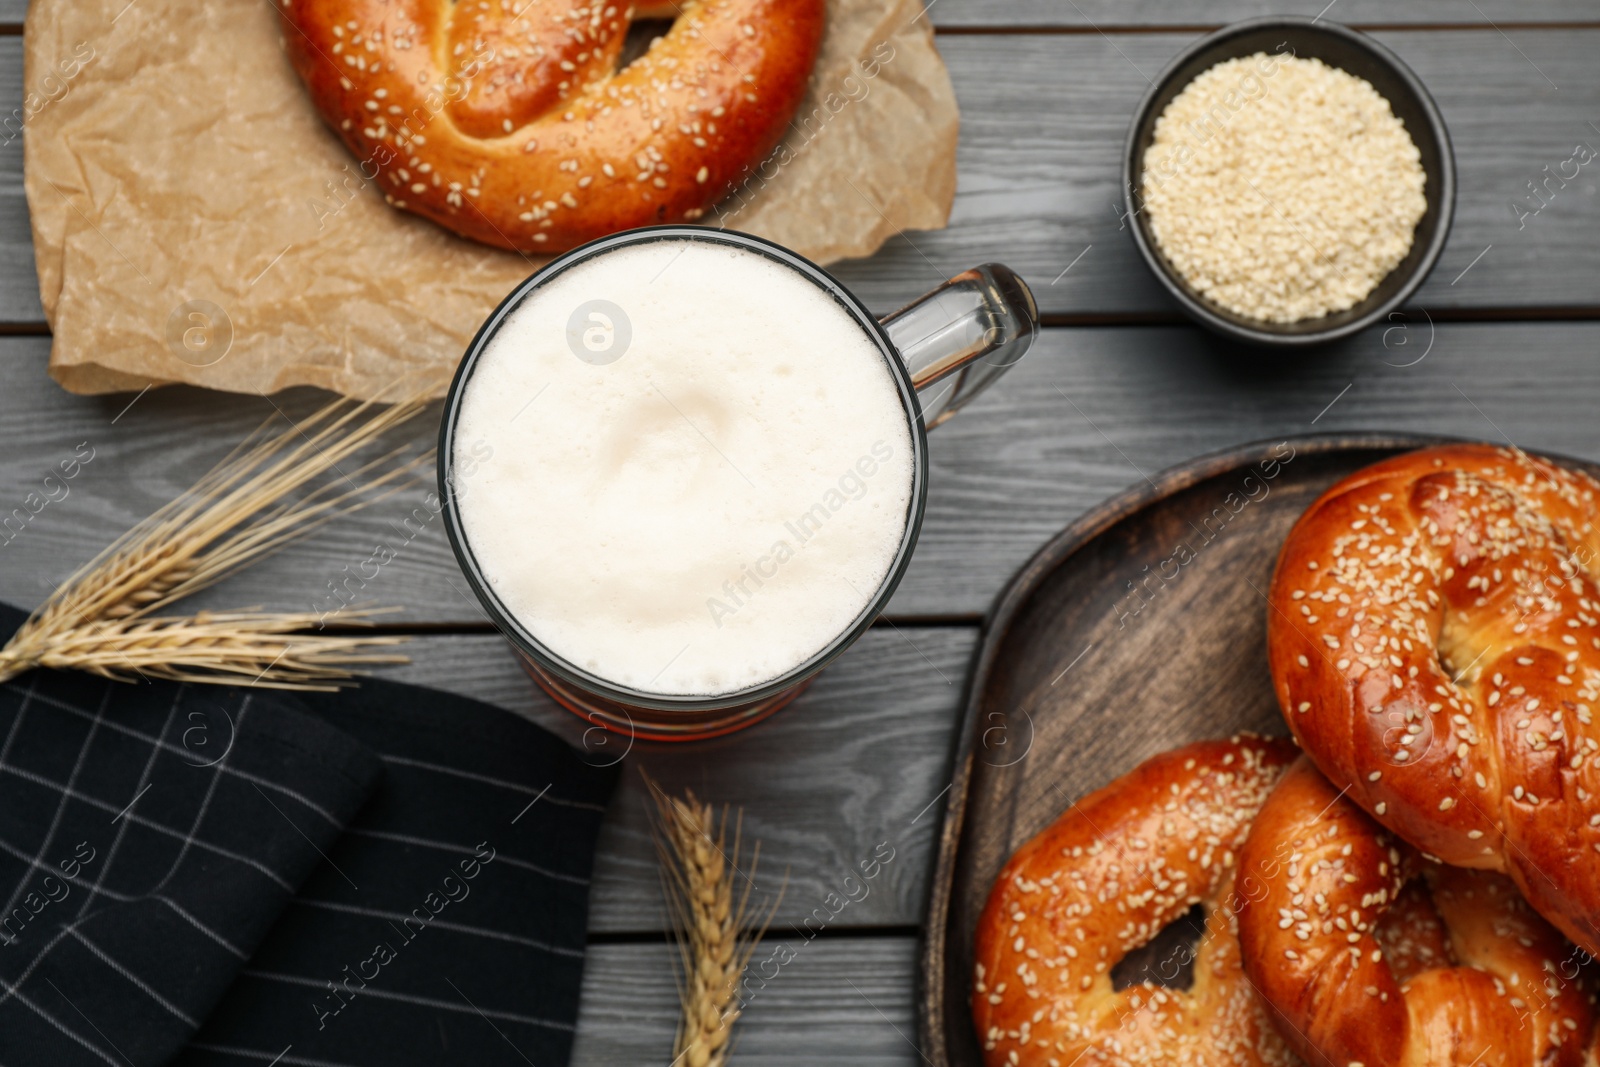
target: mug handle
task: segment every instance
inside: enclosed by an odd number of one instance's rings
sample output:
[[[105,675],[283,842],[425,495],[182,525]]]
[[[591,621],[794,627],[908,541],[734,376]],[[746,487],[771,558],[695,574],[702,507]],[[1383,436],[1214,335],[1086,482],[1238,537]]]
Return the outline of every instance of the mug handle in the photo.
[[[908,369],[922,405],[924,422],[928,430],[944,422],[1025,355],[1039,331],[1037,306],[1028,285],[1017,274],[1001,264],[989,263],[964,271],[930,293],[880,320]]]

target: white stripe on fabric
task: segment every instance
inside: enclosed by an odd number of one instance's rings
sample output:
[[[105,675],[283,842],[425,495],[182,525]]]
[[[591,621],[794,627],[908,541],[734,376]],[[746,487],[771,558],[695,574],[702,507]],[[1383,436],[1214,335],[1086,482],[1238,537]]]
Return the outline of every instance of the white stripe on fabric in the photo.
[[[536,1017],[498,1010],[477,1010],[468,1005],[422,996],[373,989],[369,985],[355,994],[356,999],[368,997],[469,1014],[479,1014],[521,1024],[574,1033],[575,1028],[571,1025]],[[328,986],[328,981],[246,968],[239,973],[249,977],[324,990]]]
[[[34,869],[47,871],[59,879],[64,879],[65,875],[58,867],[36,857],[0,838],[0,850],[10,855]],[[121,904],[137,898],[103,890],[99,893]],[[4,920],[5,913],[0,913],[0,921]]]
[[[574,958],[583,958],[584,950],[552,945],[545,942],[500,931],[450,922],[434,916],[428,922],[429,927],[437,927],[459,933],[502,941]],[[303,906],[347,913],[394,922],[402,922],[414,916],[401,912],[392,912],[300,897],[296,897],[291,903]]]
[[[109,848],[106,862],[102,865],[93,885],[87,888],[84,901],[80,904],[76,917],[83,918],[96,896],[100,894],[101,889],[113,866],[121,845],[131,824],[117,820],[120,824]],[[132,803],[137,803],[147,785],[160,749],[153,746],[139,779]],[[175,696],[170,706],[162,728],[162,738],[166,734],[177,712],[178,700]],[[116,895],[107,893],[112,899],[116,899]]]
[[[427,770],[496,786],[527,795],[534,795],[541,791],[519,783],[458,768],[384,753],[379,754],[384,762]],[[561,806],[604,813],[606,807],[591,802],[571,800],[556,796],[547,797],[550,803]]]
[[[6,985],[6,998],[14,997],[22,1004],[72,1040],[95,1054],[101,1059],[115,1067],[122,1067],[121,1061],[114,1059],[97,1046],[66,1026],[42,1008],[33,1002],[15,986],[0,980],[0,985]],[[0,1003],[4,1003],[4,999],[0,999]]]
[[[193,1041],[188,1044],[187,1048],[267,1062],[269,1065],[280,1064],[296,1067],[354,1067],[354,1065],[325,1060],[302,1057],[288,1054],[287,1050],[274,1053],[253,1049],[222,1045]]]
[[[124,817],[164,834],[185,839],[185,848],[192,845],[234,860],[259,871],[290,893],[295,889],[264,865],[226,849],[195,838],[193,829],[188,835],[128,812]],[[61,928],[51,940],[29,964],[18,978],[15,986],[7,985],[7,993],[0,997],[0,1006],[12,995],[22,996],[17,989],[43,962],[56,945],[69,936],[81,938],[76,932],[78,926],[95,917],[96,913],[78,917]],[[0,771],[57,788],[61,788],[39,775],[0,762]],[[102,810],[112,811],[112,805],[73,791],[77,798]],[[214,775],[195,825],[202,819],[219,778]],[[166,899],[156,894],[177,871],[176,862],[151,894],[154,899]],[[242,724],[250,702],[247,695],[241,705],[239,720]],[[227,944],[223,939],[190,917],[193,922],[216,940]],[[230,945],[226,946],[242,959],[245,955]],[[168,901],[170,906],[186,915],[176,904]],[[111,895],[102,889],[102,895]]]
[[[249,956],[225,938],[205,924],[166,895],[156,895],[151,898],[166,905],[198,931],[224,948],[230,953],[241,960],[247,960]]]
[[[248,866],[260,872],[276,884],[292,893],[295,888],[264,864],[220,846],[196,839],[192,843],[197,847]],[[61,785],[44,777],[11,765],[0,764],[0,773],[9,773],[42,786],[58,790],[64,789]],[[185,833],[130,812],[124,816],[159,833],[182,840],[189,839]],[[77,791],[69,791],[67,795],[99,809],[114,814],[119,810],[113,805]]]
[[[96,712],[80,746],[68,779],[36,857],[42,859],[53,843],[68,802],[68,794],[73,788],[81,772],[110,700],[111,692],[109,683],[104,690]],[[0,915],[9,913],[22,895],[29,881],[29,875],[26,871],[19,879],[16,886],[0,911]]]
[[[230,766],[224,762],[214,765],[222,768],[228,774],[244,781],[270,788],[293,799],[335,826],[341,825],[336,816],[310,798],[282,784]],[[161,750],[181,757],[195,755],[181,746],[112,720],[108,720],[103,724],[107,729],[142,740]],[[36,698],[42,703],[81,717],[88,717],[88,713],[72,705],[41,695]],[[239,726],[235,723],[236,733]]]
[[[222,778],[220,771],[213,766],[213,774],[189,830],[184,836],[184,844],[170,866],[168,873],[152,888],[152,894],[163,890],[176,874],[187,854],[199,842],[197,836]],[[242,726],[249,709],[251,697],[248,693],[242,698],[236,725]],[[293,888],[263,865],[256,864],[264,871],[268,871],[276,882],[293,892]]]
[[[98,947],[77,930],[73,929],[70,934],[92,954],[109,968],[129,982],[176,1017],[194,1029],[198,1029],[199,1023],[163,996],[156,990]]]
[[[12,985],[0,978],[0,984],[5,986],[6,992],[0,996],[0,1006],[4,1005],[12,996],[20,996],[20,986],[26,982],[58,944],[70,936],[73,930],[84,921],[75,919],[58,930],[50,941],[24,969]],[[87,918],[93,918],[93,914]]]
[[[29,681],[22,699],[19,703],[16,716],[8,732],[4,745],[0,747],[0,763],[8,757],[15,739],[31,703],[36,697],[36,687],[37,671],[29,674]]]
[[[466,855],[478,855],[475,849],[451,843],[390,832],[352,827],[345,832],[350,835],[373,838]],[[585,887],[589,885],[589,879],[547,869],[526,861],[516,859],[497,852],[492,862],[528,870],[551,879]]]
[[[135,903],[147,899],[152,899],[166,905],[178,914],[199,932],[217,943],[242,960],[249,957],[226,939],[168,897],[162,895],[138,896],[120,893],[109,889],[99,888],[95,892],[119,904]],[[55,869],[31,857],[0,838],[0,851],[4,851],[35,867],[57,873]],[[86,917],[80,913],[76,920],[81,921]]]

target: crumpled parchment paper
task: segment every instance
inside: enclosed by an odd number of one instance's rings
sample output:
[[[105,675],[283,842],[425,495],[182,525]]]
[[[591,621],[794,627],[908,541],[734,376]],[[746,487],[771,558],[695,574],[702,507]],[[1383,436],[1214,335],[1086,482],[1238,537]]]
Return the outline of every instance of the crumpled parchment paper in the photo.
[[[480,246],[387,206],[313,109],[281,50],[275,7],[257,0],[33,0],[25,27],[25,177],[43,305],[54,335],[49,372],[73,393],[101,393],[175,382],[260,394],[306,383],[357,398],[392,397],[400,379],[441,392],[473,333],[501,297],[545,260]],[[955,187],[956,103],[920,0],[830,0],[829,22],[811,89],[788,139],[720,209],[721,225],[768,237],[820,262],[869,254],[899,230],[946,225]]]

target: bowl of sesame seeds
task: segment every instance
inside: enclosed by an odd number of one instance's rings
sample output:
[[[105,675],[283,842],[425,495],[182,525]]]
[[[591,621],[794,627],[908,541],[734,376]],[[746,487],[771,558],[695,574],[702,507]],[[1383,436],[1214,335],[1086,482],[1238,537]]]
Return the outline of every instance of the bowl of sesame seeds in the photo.
[[[1222,336],[1262,346],[1308,347],[1345,337],[1383,320],[1414,292],[1432,269],[1448,236],[1455,200],[1454,160],[1448,132],[1433,100],[1415,74],[1387,48],[1346,26],[1307,18],[1269,17],[1238,22],[1196,42],[1174,58],[1149,89],[1133,115],[1123,160],[1123,180],[1133,240],[1153,272],[1191,318]]]

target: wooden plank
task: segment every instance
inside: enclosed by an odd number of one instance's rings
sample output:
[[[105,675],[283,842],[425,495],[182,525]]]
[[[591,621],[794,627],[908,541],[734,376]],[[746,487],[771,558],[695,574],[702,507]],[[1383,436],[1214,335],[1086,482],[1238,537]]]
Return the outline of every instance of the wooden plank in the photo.
[[[1169,59],[1195,36],[1191,34],[943,37],[940,41],[963,111],[958,193],[950,229],[901,236],[870,260],[840,267],[839,275],[879,307],[912,298],[938,274],[997,257],[1029,279],[1046,313],[1116,318],[1176,311],[1137,254],[1119,216],[1121,151],[1132,111],[1144,89]],[[1557,167],[1581,140],[1600,148],[1600,136],[1588,122],[1600,113],[1600,70],[1592,61],[1600,30],[1562,31],[1377,33],[1411,65],[1436,98],[1453,137],[1458,167],[1458,203],[1450,242],[1416,302],[1430,308],[1592,306],[1596,297],[1590,271],[1600,224],[1592,209],[1593,178],[1580,178],[1520,230],[1508,203],[1547,165]],[[1458,281],[1454,281],[1490,244],[1496,246]]]
[[[753,998],[734,1032],[734,1062],[765,1067],[815,1067],[818,1063],[857,1067],[911,1067],[924,1062],[914,1043],[912,1012],[915,942],[911,937],[875,939],[850,938],[820,939],[807,944],[773,933],[765,944],[774,950],[786,943],[796,954]],[[668,945],[593,945],[587,960],[578,1034],[572,1062],[575,1067],[613,1067],[620,1064],[666,1064],[670,1059],[677,1010]]]
[[[903,235],[869,260],[839,265],[838,274],[876,308],[889,311],[972,263],[1000,258],[1030,279],[1046,313],[1119,319],[1176,312],[1138,257],[1113,205],[1120,200],[1120,150],[1132,109],[1150,77],[1195,34],[1191,33],[944,36],[940,41],[961,104],[960,183],[952,224],[948,231]],[[1594,306],[1593,274],[1600,265],[1600,223],[1592,209],[1593,179],[1579,178],[1520,230],[1509,204],[1543,168],[1566,160],[1579,140],[1600,145],[1600,134],[1588,123],[1600,113],[1600,71],[1591,60],[1600,45],[1600,29],[1379,33],[1411,64],[1436,95],[1453,134],[1460,173],[1459,201],[1453,237],[1418,303],[1433,309]],[[20,186],[21,137],[0,144],[0,322],[37,321],[41,315],[32,275],[31,240]],[[0,100],[20,100],[20,38],[0,38]]]
[[[1313,0],[1307,3],[1289,3],[1282,0],[1030,0],[933,0],[929,13],[938,27],[1049,27],[1095,33],[1166,27],[1218,27],[1238,20],[1272,15],[1319,16],[1364,28],[1390,26],[1472,26],[1490,29],[1490,22],[1500,27],[1557,22],[1595,22],[1595,8],[1582,0],[1542,0],[1537,4],[1520,3],[1516,0],[1477,0],[1476,4],[1453,0],[1407,0],[1403,4],[1378,0]]]
[[[1511,440],[1525,447],[1600,459],[1593,423],[1600,395],[1592,354],[1600,348],[1600,323],[1443,324],[1433,331],[1418,317],[1320,352],[1277,355],[1239,351],[1188,327],[1049,329],[1025,361],[958,418],[931,435],[931,495],[918,553],[890,608],[896,616],[980,613],[1032,552],[1064,524],[1147,473],[1241,441],[1313,431],[1389,429]],[[22,507],[50,469],[84,444],[96,451],[60,501],[47,504],[14,533],[0,528],[0,599],[31,607],[107,541],[183,489],[274,408],[261,399],[154,389],[125,411],[131,397],[81,398],[62,393],[43,373],[46,338],[0,338],[7,402],[0,409],[0,520]],[[332,525],[198,600],[213,607],[259,604],[301,611],[325,602],[326,586],[368,558],[379,541],[399,549],[363,592],[377,603],[406,606],[396,621],[456,623],[481,621],[436,523],[407,543],[396,528],[421,500],[420,488]],[[278,400],[286,412],[304,413],[317,398],[303,394]],[[418,425],[417,449],[431,446],[432,425]]]
[[[636,744],[629,750],[625,739],[587,731],[587,724],[555,705],[534,688],[501,639],[487,636],[425,637],[406,647],[414,662],[385,676],[464,693],[523,714],[559,733],[595,763],[613,763],[627,751],[627,773],[606,820],[591,898],[591,931],[636,934],[665,928],[658,869],[647,821],[647,795],[636,770],[644,769],[673,793],[688,788],[710,801],[743,808],[746,842],[761,841],[760,865],[753,871],[744,863],[758,900],[787,884],[772,929],[799,938],[854,928],[915,926],[923,913],[933,843],[943,808],[934,802],[948,782],[951,741],[977,628],[878,627],[869,632],[792,705],[764,723],[721,739],[692,745]]]
[[[1535,6],[1514,0],[1480,0],[1474,5],[1455,0],[1410,0],[1399,4],[1382,0],[1345,0],[1324,6],[1320,0],[1306,4],[1253,0],[1081,0],[933,0],[928,5],[933,22],[940,27],[1052,27],[1092,32],[1170,26],[1217,26],[1240,19],[1271,15],[1317,15],[1359,26],[1426,25],[1450,26],[1495,24],[1500,26],[1568,22],[1594,22],[1595,10],[1584,0],[1543,0]],[[27,0],[0,0],[0,26],[20,26],[27,12]]]
[[[23,188],[23,138],[20,132],[25,121],[21,37],[0,38],[0,322],[38,322],[44,318],[39,298],[27,204]]]
[[[1255,0],[1228,0],[1222,4],[1206,0],[1080,0],[1072,4],[1051,0],[934,0],[929,6],[932,19],[939,27],[1002,26],[1053,27],[1114,31],[1127,27],[1216,26],[1241,19],[1270,15],[1318,16],[1322,3],[1301,4]],[[1476,6],[1453,0],[1410,0],[1398,4],[1381,0],[1345,0],[1324,13],[1326,17],[1361,26],[1420,25],[1452,26],[1482,24],[1490,20],[1500,26],[1564,22],[1594,22],[1594,8],[1582,0],[1544,0],[1536,6],[1514,0],[1479,0]],[[0,25],[20,25],[26,16],[27,0],[0,0]]]
[[[1382,429],[1472,437],[1597,459],[1600,445],[1584,412],[1600,398],[1592,354],[1600,333],[1593,324],[1440,325],[1429,352],[1429,327],[1419,317],[1413,325],[1378,331],[1316,354],[1262,354],[1241,350],[1187,328],[1048,331],[1037,353],[932,439],[934,491],[918,556],[891,609],[906,613],[989,603],[1004,583],[1049,536],[1100,500],[1165,467],[1239,442],[1304,433]]]

